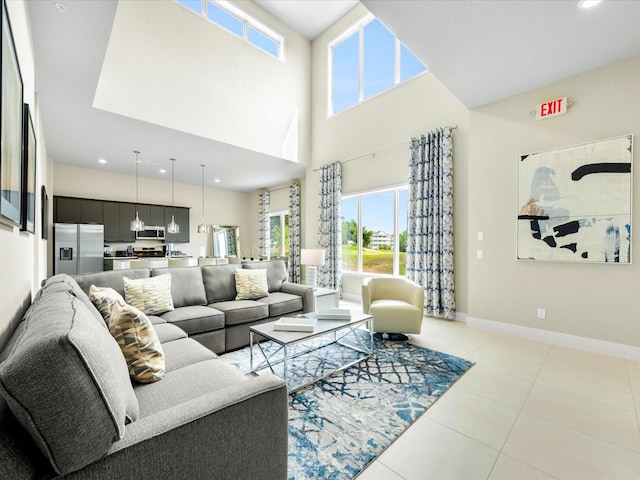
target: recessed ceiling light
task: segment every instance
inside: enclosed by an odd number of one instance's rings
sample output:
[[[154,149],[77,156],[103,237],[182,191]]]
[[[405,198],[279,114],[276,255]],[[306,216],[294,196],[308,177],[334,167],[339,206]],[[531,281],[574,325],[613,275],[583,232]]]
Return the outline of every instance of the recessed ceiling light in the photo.
[[[107,160],[102,158],[101,158],[97,161],[101,164],[106,164],[107,162]]]
[[[584,9],[588,9],[593,7],[602,2],[600,1],[602,0],[580,0],[578,3],[578,7]]]
[[[166,173],[166,169],[160,169],[159,172],[160,173],[162,174]]]
[[[214,182],[219,183],[221,180],[219,178],[215,178],[214,181]]]
[[[63,4],[59,2],[57,2],[53,5],[59,10],[59,12],[63,13],[67,11],[67,7]]]

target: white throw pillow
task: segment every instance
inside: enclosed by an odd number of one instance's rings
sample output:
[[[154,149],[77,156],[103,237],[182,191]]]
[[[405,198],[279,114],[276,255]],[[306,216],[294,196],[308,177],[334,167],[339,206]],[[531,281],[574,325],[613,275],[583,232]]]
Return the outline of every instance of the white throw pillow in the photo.
[[[235,275],[236,289],[237,293],[236,300],[241,300],[262,298],[268,296],[267,271],[266,269],[247,269],[237,268]]]
[[[158,276],[133,280],[123,276],[126,303],[132,305],[147,315],[158,315],[174,309],[171,293],[171,274],[164,274]]]

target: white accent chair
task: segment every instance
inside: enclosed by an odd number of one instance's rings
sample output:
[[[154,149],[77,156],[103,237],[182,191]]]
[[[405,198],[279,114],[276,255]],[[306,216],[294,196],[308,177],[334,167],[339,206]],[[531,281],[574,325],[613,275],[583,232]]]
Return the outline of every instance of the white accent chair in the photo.
[[[383,338],[400,339],[407,340],[406,336],[401,334],[419,334],[421,329],[424,305],[424,288],[414,282],[403,278],[387,277],[368,277],[363,280],[362,289],[362,304],[364,313],[372,315],[373,319],[373,332],[383,334]]]

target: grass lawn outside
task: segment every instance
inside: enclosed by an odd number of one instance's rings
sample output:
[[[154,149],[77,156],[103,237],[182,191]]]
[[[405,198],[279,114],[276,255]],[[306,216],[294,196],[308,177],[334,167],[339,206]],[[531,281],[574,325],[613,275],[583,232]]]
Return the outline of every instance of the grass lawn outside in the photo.
[[[387,250],[363,249],[363,273],[386,274],[393,274],[393,251]],[[343,270],[348,271],[357,271],[357,246],[347,245],[342,245],[342,256]],[[399,252],[400,270],[400,275],[404,276],[406,269],[406,252]]]

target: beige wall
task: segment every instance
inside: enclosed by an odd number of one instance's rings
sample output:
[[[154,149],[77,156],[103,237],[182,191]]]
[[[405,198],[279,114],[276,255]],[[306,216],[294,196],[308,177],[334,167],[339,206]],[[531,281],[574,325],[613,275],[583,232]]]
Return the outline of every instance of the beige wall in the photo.
[[[54,186],[53,193],[57,195],[128,202],[135,202],[135,176],[117,174],[94,169],[87,169],[56,163],[53,167]],[[243,250],[250,237],[246,233],[250,231],[249,206],[250,194],[218,189],[205,188],[205,223],[212,224],[239,225],[241,248]],[[176,248],[198,257],[202,246],[208,255],[212,255],[207,235],[197,233],[197,225],[202,222],[202,186],[175,183],[175,206],[190,207],[190,242],[186,244],[176,244]],[[139,177],[139,203],[171,205],[171,181],[165,181]]]
[[[240,8],[286,37],[285,62],[280,61],[170,0],[152,2],[134,1],[119,2],[94,102],[95,107],[141,120],[301,163],[307,163],[309,155],[309,95],[310,89],[309,42],[252,2],[236,2]]]
[[[2,315],[0,315],[0,347],[7,340],[7,336],[13,325],[19,321],[34,294],[38,290],[40,282],[46,277],[47,253],[46,241],[41,240],[40,186],[45,185],[51,192],[46,147],[41,131],[37,96],[34,91],[34,71],[33,48],[29,23],[25,4],[21,2],[6,2],[23,81],[24,101],[29,104],[36,132],[37,144],[36,187],[37,191],[36,208],[36,235],[20,232],[18,227],[0,224],[0,263],[2,274],[0,278],[0,303]]]
[[[305,247],[316,247],[317,232],[319,172],[313,170],[326,163],[343,161],[343,194],[354,193],[377,188],[407,183],[410,138],[446,125],[458,125],[454,135],[455,245],[456,301],[459,312],[467,312],[467,157],[468,111],[431,73],[421,75],[406,83],[331,118],[327,118],[328,93],[327,44],[369,12],[360,4],[312,43],[312,166],[307,175],[306,203],[304,209],[307,218]],[[343,293],[349,295],[360,295],[362,276],[345,275]]]
[[[640,93],[637,86],[640,76],[640,57],[636,57],[486,106],[471,112],[469,127],[469,186],[468,197],[469,241],[467,249],[469,258],[469,317],[640,347],[640,298],[637,279],[640,275],[637,237],[631,243],[637,257],[632,265],[561,263],[516,260],[516,200],[517,158],[521,154],[578,144],[640,131]],[[538,122],[528,114],[538,103],[565,96],[575,103],[565,115]],[[638,169],[634,170],[634,204],[638,206]],[[538,308],[546,308],[546,319],[540,321],[536,316]],[[633,225],[640,225],[639,209],[634,208]],[[476,249],[484,249],[484,259],[476,260]],[[476,240],[477,231],[485,232],[483,242]]]

